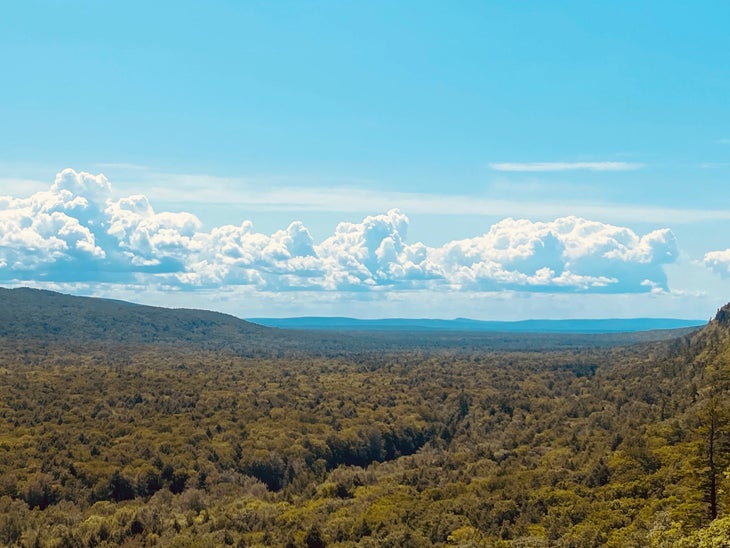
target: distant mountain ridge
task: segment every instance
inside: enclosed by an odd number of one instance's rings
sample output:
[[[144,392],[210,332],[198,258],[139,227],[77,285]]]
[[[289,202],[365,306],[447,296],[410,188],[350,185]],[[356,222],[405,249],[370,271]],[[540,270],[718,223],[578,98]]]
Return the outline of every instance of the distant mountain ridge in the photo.
[[[481,322],[474,320],[353,320],[345,318],[309,318],[295,327],[273,319],[268,326],[248,321],[226,314],[204,310],[163,308],[108,299],[67,295],[50,291],[26,288],[0,289],[0,338],[20,345],[50,343],[79,348],[90,345],[161,345],[171,347],[192,347],[210,351],[223,351],[241,356],[323,355],[342,356],[365,352],[387,352],[448,349],[458,352],[506,350],[540,350],[616,346],[671,339],[685,335],[695,330],[700,322],[687,324],[682,320],[667,320],[663,323],[654,323],[651,331],[621,331],[610,321],[599,330],[570,331],[577,326],[559,321],[549,330],[540,331],[534,322]]]
[[[609,333],[623,333],[698,327],[704,325],[707,321],[666,318],[631,318],[500,321],[485,321],[462,318],[452,320],[434,319],[359,319],[344,317],[294,317],[290,318],[248,318],[251,322],[269,327],[292,329],[360,331],[436,331],[534,333],[581,333],[586,334]]]

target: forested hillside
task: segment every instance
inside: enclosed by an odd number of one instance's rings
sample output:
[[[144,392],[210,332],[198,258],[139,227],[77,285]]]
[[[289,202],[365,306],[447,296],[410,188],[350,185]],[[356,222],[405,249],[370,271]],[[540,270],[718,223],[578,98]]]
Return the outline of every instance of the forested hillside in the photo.
[[[0,336],[14,339],[71,342],[105,341],[118,343],[141,344],[145,343],[207,346],[216,349],[241,339],[256,340],[255,336],[271,330],[224,314],[199,310],[171,309],[138,305],[122,301],[72,296],[49,291],[26,288],[0,289]]]
[[[694,330],[689,328],[599,334],[538,332],[522,333],[451,331],[432,331],[428,333],[396,332],[332,332],[274,329],[253,323],[225,314],[201,310],[160,308],[113,300],[66,295],[50,291],[27,288],[0,289],[0,337],[38,345],[57,344],[73,351],[80,345],[172,346],[225,352],[241,357],[289,357],[301,354],[324,356],[338,356],[365,352],[427,350],[449,348],[454,350],[501,349],[538,350],[622,345],[636,342],[668,339]]]
[[[8,546],[537,546],[730,546],[730,495],[725,472],[729,470],[730,308],[726,307],[704,329],[677,339],[620,347],[571,347],[539,351],[508,351],[444,346],[377,351],[366,349],[337,355],[304,351],[254,356],[201,346],[84,341],[40,340],[6,335],[0,348],[0,541]]]

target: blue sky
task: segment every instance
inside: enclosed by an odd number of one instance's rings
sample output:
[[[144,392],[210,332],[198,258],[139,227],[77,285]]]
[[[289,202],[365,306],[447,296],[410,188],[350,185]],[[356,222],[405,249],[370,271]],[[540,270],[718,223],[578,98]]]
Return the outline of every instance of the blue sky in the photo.
[[[363,317],[407,316],[484,318],[663,316],[705,318],[730,299],[730,100],[730,7],[724,2],[457,2],[90,2],[49,0],[11,3],[0,18],[0,196],[0,284],[29,285],[164,305],[211,308],[245,316],[344,315]]]

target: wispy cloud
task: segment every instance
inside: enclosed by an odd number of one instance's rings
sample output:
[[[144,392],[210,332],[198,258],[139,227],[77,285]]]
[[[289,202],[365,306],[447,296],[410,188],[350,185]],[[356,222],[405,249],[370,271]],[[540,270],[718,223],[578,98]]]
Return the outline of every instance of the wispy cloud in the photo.
[[[28,194],[37,192],[46,189],[48,186],[47,182],[34,179],[24,178],[4,177],[0,177],[0,195],[13,194],[18,194],[20,190],[24,194]]]
[[[149,170],[149,167],[147,166],[137,164],[120,162],[111,162],[107,163],[95,163],[94,166],[99,168],[106,169],[116,169],[123,170],[140,171],[144,171]]]
[[[645,166],[639,163],[619,162],[612,162],[517,162],[495,163],[489,164],[491,169],[498,171],[509,172],[556,172],[582,170],[587,171],[628,171],[640,169]]]
[[[383,189],[376,190],[354,186],[296,184],[289,186],[278,181],[199,174],[166,173],[149,171],[132,180],[116,181],[112,193],[117,199],[133,194],[143,194],[150,200],[174,208],[222,204],[239,206],[249,212],[313,212],[370,214],[377,211],[387,211],[395,207],[413,214],[444,215],[476,215],[502,218],[506,216],[546,219],[573,215],[616,223],[653,223],[663,225],[669,218],[675,224],[730,220],[730,209],[677,208],[637,203],[598,203],[588,200],[567,199],[533,200],[496,198],[489,196],[408,192]]]

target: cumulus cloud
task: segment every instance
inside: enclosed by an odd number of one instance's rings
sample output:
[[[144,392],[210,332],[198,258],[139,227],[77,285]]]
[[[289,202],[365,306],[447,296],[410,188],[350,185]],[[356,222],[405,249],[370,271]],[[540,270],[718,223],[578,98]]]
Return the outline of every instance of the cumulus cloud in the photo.
[[[723,278],[730,278],[730,249],[724,249],[726,250],[714,251],[706,253],[703,261],[705,266],[707,267],[715,273]]]
[[[387,287],[406,290],[441,289],[456,291],[489,291],[505,289],[534,292],[640,293],[667,290],[663,266],[676,260],[677,250],[673,234],[667,228],[640,235],[629,229],[576,217],[562,217],[548,223],[509,218],[492,225],[485,234],[435,247],[408,242],[409,217],[398,209],[366,217],[360,222],[341,222],[332,235],[317,244],[301,221],[268,235],[256,232],[250,221],[206,229],[194,214],[182,212],[156,212],[145,195],[134,195],[114,200],[107,177],[65,169],[59,173],[50,188],[26,198],[0,197],[0,280],[5,281],[152,283],[189,290],[233,286],[272,291],[377,291]]]
[[[383,215],[368,216],[360,223],[339,223],[334,234],[316,247],[317,254],[323,261],[327,271],[325,286],[331,289],[344,288],[357,289],[382,285],[391,285],[408,286],[420,281],[441,277],[441,272],[428,260],[428,248],[420,243],[410,245],[406,243],[409,220],[406,215],[394,208]]]
[[[490,164],[490,168],[497,171],[512,172],[556,172],[582,170],[593,171],[627,171],[641,169],[644,164],[623,162],[604,161],[602,162],[552,162],[494,163]]]
[[[451,242],[432,252],[433,260],[445,269],[451,282],[461,287],[491,290],[503,287],[514,289],[521,288],[539,291],[551,291],[638,292],[647,291],[643,280],[650,280],[659,287],[666,288],[666,277],[662,265],[675,261],[677,254],[676,241],[670,230],[664,229],[640,236],[629,229],[575,217],[565,217],[549,222],[535,222],[508,218],[496,224],[484,235],[469,239]]]

